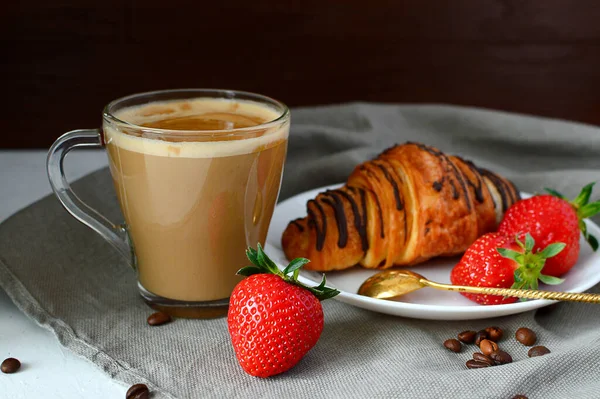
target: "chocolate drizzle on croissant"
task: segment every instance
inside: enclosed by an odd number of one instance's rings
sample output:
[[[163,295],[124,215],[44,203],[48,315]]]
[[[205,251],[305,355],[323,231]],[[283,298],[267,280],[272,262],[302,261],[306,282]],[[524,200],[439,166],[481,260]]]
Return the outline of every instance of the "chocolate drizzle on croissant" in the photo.
[[[398,185],[396,181],[390,174],[386,168],[381,164],[380,163],[376,163],[375,165],[380,168],[383,173],[385,177],[390,183],[392,185],[396,206],[397,211],[401,211],[404,209],[404,205],[402,200],[400,196]]]
[[[314,230],[316,235],[316,249],[320,252],[323,248],[324,242],[326,237],[327,229],[327,218],[325,217],[325,213],[322,207],[317,200],[310,200],[307,205],[308,221],[308,225],[309,229]],[[318,211],[321,217],[317,218],[314,212],[310,209],[312,204]],[[301,226],[299,220],[294,223]],[[317,220],[320,220],[321,225],[320,228]]]
[[[343,248],[347,245],[348,235],[346,224],[347,224],[347,220],[341,196],[351,205],[352,212],[354,216],[354,226],[361,239],[361,247],[365,252],[368,248],[368,241],[366,233],[366,224],[367,226],[366,212],[365,193],[363,189],[358,189],[361,205],[363,209],[362,216],[360,213],[357,203],[353,197],[343,190],[329,190],[324,193],[324,195],[333,198],[333,202],[326,197],[322,200],[333,207],[335,212],[339,235],[338,243],[338,247]]]
[[[473,163],[454,156],[447,155],[432,147],[417,143],[407,143],[389,148],[374,159],[357,166],[343,187],[321,193],[307,203],[307,217],[291,221],[281,239],[287,258],[306,257],[312,260],[305,268],[322,271],[343,269],[359,264],[368,268],[386,268],[396,265],[411,265],[438,256],[446,256],[462,253],[478,236],[495,229],[504,211],[519,199],[519,193],[511,182],[487,170],[477,168]]]

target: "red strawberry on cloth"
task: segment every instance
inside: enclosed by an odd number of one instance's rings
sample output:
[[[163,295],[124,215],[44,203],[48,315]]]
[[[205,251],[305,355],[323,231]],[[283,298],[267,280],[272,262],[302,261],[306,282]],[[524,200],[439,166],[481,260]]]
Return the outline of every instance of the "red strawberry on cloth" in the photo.
[[[533,253],[535,242],[531,235],[527,233],[524,244],[517,236],[510,237],[499,233],[488,233],[476,240],[467,250],[459,262],[451,272],[451,282],[455,285],[486,287],[528,289],[538,289],[538,280],[548,284],[559,284],[564,280],[543,274],[541,272],[547,259],[555,256],[563,250],[565,243],[553,243],[540,252]],[[518,298],[478,294],[460,293],[471,300],[486,305],[511,303],[516,302]]]
[[[518,235],[522,238],[525,233],[529,232],[535,241],[534,252],[555,242],[561,242],[566,244],[565,249],[559,254],[546,262],[543,272],[548,275],[559,277],[569,271],[577,262],[580,250],[580,231],[594,250],[598,248],[598,240],[587,232],[587,227],[583,219],[591,217],[600,211],[600,201],[589,203],[590,197],[594,183],[585,186],[577,197],[572,202],[556,191],[545,189],[553,195],[540,195],[519,201],[509,208],[505,214],[498,230],[499,232],[509,236]]]
[[[297,364],[317,342],[322,332],[324,320],[322,307],[320,301],[337,295],[339,291],[325,287],[325,275],[319,287],[307,287],[297,281],[299,269],[310,260],[302,258],[293,259],[282,272],[264,252],[259,243],[257,250],[251,248],[247,249],[247,256],[253,265],[240,269],[238,273],[247,277],[235,287],[230,298],[228,317],[228,327],[235,353],[242,368],[249,374],[259,377],[267,377],[285,372]]]

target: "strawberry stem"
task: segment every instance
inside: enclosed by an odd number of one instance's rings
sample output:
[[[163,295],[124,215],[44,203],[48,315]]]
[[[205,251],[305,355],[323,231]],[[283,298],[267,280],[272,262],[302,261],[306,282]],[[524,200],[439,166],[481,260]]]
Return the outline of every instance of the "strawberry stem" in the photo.
[[[326,278],[324,274],[321,283],[315,287],[311,287],[303,284],[297,280],[298,278],[300,269],[311,261],[305,258],[297,258],[293,260],[281,271],[277,266],[267,255],[263,250],[262,246],[258,242],[256,250],[250,247],[246,250],[246,254],[252,265],[241,268],[236,274],[247,276],[264,273],[274,274],[280,277],[285,281],[311,291],[320,301],[331,298],[339,294],[338,290],[326,287]]]
[[[554,196],[562,199],[570,203],[576,211],[579,221],[579,226],[582,233],[588,244],[592,247],[593,251],[597,250],[599,246],[598,240],[587,231],[587,226],[583,219],[589,218],[599,213],[600,211],[600,201],[589,203],[589,201],[595,182],[592,182],[583,187],[580,193],[572,202],[560,193],[552,189],[545,188],[545,191]]]
[[[512,260],[519,265],[514,272],[514,283],[510,288],[538,290],[538,279],[546,284],[553,285],[562,283],[564,279],[543,275],[541,272],[545,264],[545,259],[555,256],[563,250],[567,246],[563,243],[554,243],[549,245],[541,251],[533,253],[535,242],[530,233],[526,233],[524,244],[516,235],[515,241],[519,247],[524,251],[520,252],[506,248],[496,248],[501,256]]]

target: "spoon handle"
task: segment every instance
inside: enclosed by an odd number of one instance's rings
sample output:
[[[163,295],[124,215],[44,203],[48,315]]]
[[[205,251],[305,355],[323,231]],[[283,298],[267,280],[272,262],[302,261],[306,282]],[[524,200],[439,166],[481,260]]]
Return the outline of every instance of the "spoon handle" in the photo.
[[[510,297],[514,297],[532,299],[542,299],[562,301],[568,301],[594,303],[600,303],[600,294],[579,293],[559,292],[550,291],[528,290],[505,288],[481,287],[463,286],[437,283],[429,280],[421,279],[420,282],[424,285],[434,288],[443,290],[470,293],[479,294],[498,295]]]

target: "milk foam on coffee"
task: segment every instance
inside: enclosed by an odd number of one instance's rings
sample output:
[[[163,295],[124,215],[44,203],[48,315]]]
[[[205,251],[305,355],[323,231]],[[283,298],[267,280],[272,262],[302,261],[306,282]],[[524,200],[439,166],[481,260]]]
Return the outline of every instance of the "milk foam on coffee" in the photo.
[[[242,128],[254,126],[274,120],[280,116],[280,112],[272,108],[250,101],[233,101],[229,100],[200,98],[192,100],[163,102],[127,108],[116,113],[115,116],[120,120],[140,126],[155,125],[162,121],[170,121],[205,115],[217,115],[223,119],[223,126],[218,126],[224,130],[238,128],[235,121],[231,123],[227,118],[243,118]],[[264,146],[275,141],[287,139],[287,130],[275,127],[269,130],[259,137],[241,140],[221,141],[188,141],[178,142],[155,140],[122,133],[113,129],[108,129],[105,133],[107,141],[114,141],[115,145],[129,150],[157,156],[175,156],[191,158],[199,158],[228,156],[253,152],[260,146]],[[219,130],[217,129],[208,129],[204,126],[199,126],[195,130]],[[194,129],[172,129],[184,131]],[[161,130],[167,128],[160,125]]]
[[[286,152],[289,122],[262,125],[279,118],[280,112],[265,105],[252,102],[202,98],[156,103],[124,109],[114,116],[128,124],[105,124],[104,137],[108,151],[112,176],[138,261],[139,280],[145,289],[158,296],[181,301],[209,301],[227,298],[241,277],[236,276],[237,269],[248,265],[244,249],[264,242],[278,194]],[[243,128],[243,136],[232,136],[231,128]],[[170,130],[168,136],[158,135],[157,128]],[[195,134],[192,130],[208,130],[210,134]]]

